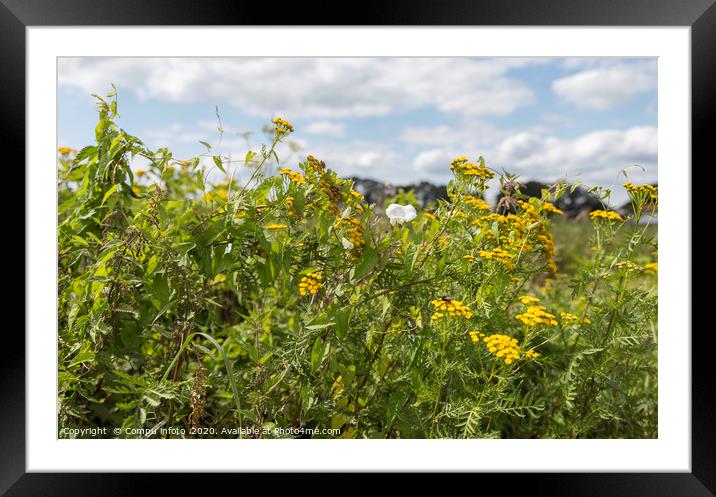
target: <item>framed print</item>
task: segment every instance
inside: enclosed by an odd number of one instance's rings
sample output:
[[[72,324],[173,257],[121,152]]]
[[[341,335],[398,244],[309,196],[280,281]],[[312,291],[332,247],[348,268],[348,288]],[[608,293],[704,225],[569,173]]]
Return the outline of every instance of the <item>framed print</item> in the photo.
[[[24,336],[8,327],[2,385],[4,396],[1,490],[9,495],[117,495],[170,480],[196,492],[211,480],[258,479],[252,472],[348,472],[357,480],[375,472],[455,472],[500,483],[509,472],[512,490],[559,495],[714,495],[716,484],[709,334],[691,317],[710,294],[692,287],[692,260],[709,261],[712,242],[696,238],[708,203],[709,169],[690,165],[705,161],[716,77],[710,55],[716,48],[716,10],[711,1],[672,3],[545,2],[527,11],[509,3],[368,5],[349,22],[315,21],[297,6],[275,12],[260,6],[189,2],[168,12],[156,2],[139,6],[2,0],[3,126],[10,187],[27,217],[8,212],[3,248],[8,261],[25,260],[24,293]]]

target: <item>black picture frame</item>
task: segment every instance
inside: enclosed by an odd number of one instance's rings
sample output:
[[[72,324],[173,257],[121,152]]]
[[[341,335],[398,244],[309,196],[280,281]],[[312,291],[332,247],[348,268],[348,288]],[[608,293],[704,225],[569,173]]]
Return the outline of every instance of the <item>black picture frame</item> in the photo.
[[[706,225],[711,196],[703,189],[712,184],[713,167],[709,162],[713,139],[708,124],[716,118],[716,25],[716,0],[586,0],[416,1],[363,1],[353,6],[336,2],[320,2],[311,9],[300,1],[277,8],[274,3],[221,0],[0,0],[0,141],[14,159],[25,153],[26,28],[37,26],[296,25],[372,25],[643,26],[687,26],[691,28],[692,107],[692,164],[693,195],[691,199],[692,227]],[[5,325],[0,372],[0,493],[9,496],[84,496],[137,495],[149,493],[153,485],[161,485],[165,493],[184,494],[211,491],[240,479],[241,487],[266,481],[267,475],[225,474],[113,474],[26,473],[25,420],[25,338],[23,334],[25,301],[24,282],[28,261],[25,255],[25,211],[2,217],[3,232],[0,253],[6,267],[5,317],[17,316],[20,322],[15,326]],[[510,484],[502,494],[523,493],[557,496],[716,496],[716,385],[712,380],[715,370],[710,339],[713,331],[693,320],[691,337],[692,351],[692,406],[691,473],[544,473],[460,475],[453,477],[477,479],[484,483]],[[709,261],[716,252],[716,242],[692,229],[692,261]],[[13,192],[19,196],[12,205],[25,205],[26,181],[22,166],[4,171]],[[712,305],[709,291],[700,292],[692,278],[692,317]],[[341,478],[340,486],[330,482],[324,488],[347,489],[346,480],[354,480],[354,488],[367,488],[372,476],[354,475],[328,475],[332,479]],[[294,488],[294,481],[272,475],[269,495]],[[411,475],[411,482],[420,484],[426,475]],[[707,277],[708,268],[698,271]],[[690,329],[682,332],[687,340]],[[6,269],[19,273],[10,276]]]

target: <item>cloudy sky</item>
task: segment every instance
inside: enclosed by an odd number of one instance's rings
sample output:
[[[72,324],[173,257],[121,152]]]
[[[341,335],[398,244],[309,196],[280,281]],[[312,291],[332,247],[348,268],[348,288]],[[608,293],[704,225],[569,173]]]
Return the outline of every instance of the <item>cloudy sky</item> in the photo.
[[[314,154],[342,175],[367,177],[399,184],[423,179],[442,184],[450,177],[449,162],[455,155],[484,156],[490,166],[519,174],[521,178],[551,181],[561,178],[606,186],[622,183],[618,171],[638,163],[645,171],[632,166],[627,170],[633,182],[655,182],[657,178],[657,59],[589,58],[63,58],[58,61],[58,144],[78,148],[92,142],[96,115],[92,93],[108,93],[113,82],[119,90],[120,126],[144,140],[150,148],[169,147],[179,159],[204,153],[200,140],[218,145],[216,106],[224,129],[219,149],[222,154],[243,159],[248,146],[255,149],[265,140],[260,128],[277,115],[295,124],[294,149],[285,148],[278,153],[289,167],[302,155]]]

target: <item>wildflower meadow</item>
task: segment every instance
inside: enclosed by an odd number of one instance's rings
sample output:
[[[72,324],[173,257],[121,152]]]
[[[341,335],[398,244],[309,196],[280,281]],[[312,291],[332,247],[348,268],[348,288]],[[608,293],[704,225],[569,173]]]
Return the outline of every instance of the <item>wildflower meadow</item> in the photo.
[[[557,200],[578,186],[562,181],[545,188],[538,197],[523,195],[519,181],[470,149],[444,166],[453,173],[445,198],[425,207],[404,191],[380,205],[368,204],[349,179],[339,177],[321,158],[308,155],[286,164],[278,154],[277,145],[299,131],[283,118],[274,118],[266,144],[236,161],[216,154],[208,142],[203,157],[175,157],[168,149],[153,150],[118,126],[116,93],[97,98],[99,114],[95,143],[78,150],[61,147],[58,154],[58,404],[60,436],[69,428],[118,427],[125,438],[657,438],[657,229],[651,219],[658,203],[657,187],[624,182],[632,206],[627,213],[610,208],[610,189],[589,189],[604,205],[581,220],[564,219]],[[503,193],[496,206],[485,200],[488,188]],[[226,179],[209,182],[207,163]],[[234,179],[236,169],[251,171],[247,181]]]

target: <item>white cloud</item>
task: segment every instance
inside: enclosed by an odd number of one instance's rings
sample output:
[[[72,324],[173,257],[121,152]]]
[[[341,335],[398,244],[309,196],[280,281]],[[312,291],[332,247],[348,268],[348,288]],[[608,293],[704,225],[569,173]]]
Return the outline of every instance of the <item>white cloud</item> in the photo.
[[[345,123],[326,121],[317,121],[309,124],[302,129],[309,134],[313,134],[331,137],[343,137],[345,134]]]
[[[614,182],[619,171],[628,165],[638,164],[647,168],[646,175],[651,182],[657,178],[657,128],[646,126],[634,127],[624,130],[602,130],[593,132],[571,139],[563,139],[529,133],[520,133],[501,142],[491,157],[491,162],[534,179],[552,180],[565,175],[573,177],[579,174],[583,180],[604,185]]]
[[[329,119],[348,117],[382,116],[390,113],[432,106],[443,112],[468,116],[505,115],[534,101],[534,93],[523,81],[508,76],[511,69],[544,62],[540,59],[396,58],[73,58],[62,58],[59,62],[58,85],[78,87],[87,92],[104,92],[113,81],[121,91],[133,91],[142,99],[152,98],[175,102],[205,101],[227,103],[253,115],[264,117],[280,114],[288,119],[307,117]]]
[[[470,119],[465,121],[456,127],[444,125],[434,126],[411,126],[404,128],[400,136],[401,141],[408,144],[414,145],[471,149],[482,149],[511,134],[510,130],[502,129],[483,121]]]
[[[656,87],[657,78],[656,73],[656,62],[649,61],[636,63],[620,63],[612,65],[600,65],[554,81],[551,88],[560,98],[580,108],[601,111],[607,110],[627,101],[636,94],[652,90]]]
[[[450,177],[449,164],[454,157],[465,154],[475,161],[476,155],[483,154],[489,167],[518,174],[523,178],[552,181],[565,176],[573,180],[579,179],[591,184],[608,185],[614,182],[620,170],[635,163],[647,169],[640,177],[644,181],[655,181],[657,177],[657,128],[645,126],[619,130],[601,130],[585,134],[572,139],[562,139],[532,131],[517,132],[482,150],[451,146],[432,148],[418,152],[412,160],[412,168],[415,174],[427,176],[437,181],[445,181]]]

